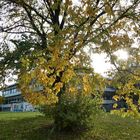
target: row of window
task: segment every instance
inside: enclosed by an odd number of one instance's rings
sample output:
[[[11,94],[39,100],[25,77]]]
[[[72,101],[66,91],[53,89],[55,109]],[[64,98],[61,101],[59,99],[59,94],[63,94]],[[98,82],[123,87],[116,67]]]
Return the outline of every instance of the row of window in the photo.
[[[4,91],[3,90],[3,95],[8,95],[18,93],[20,93],[20,91],[15,88],[10,88],[12,89],[8,89]]]
[[[23,98],[19,96],[20,97],[17,97],[9,98],[5,100],[5,104],[17,103],[18,102],[23,102]]]

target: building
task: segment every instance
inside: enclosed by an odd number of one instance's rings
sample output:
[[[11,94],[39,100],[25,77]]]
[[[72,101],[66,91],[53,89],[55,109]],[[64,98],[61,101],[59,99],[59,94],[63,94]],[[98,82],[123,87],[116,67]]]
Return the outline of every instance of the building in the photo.
[[[0,111],[10,111],[14,112],[25,111],[33,111],[35,110],[33,106],[29,103],[24,100],[20,90],[16,87],[18,86],[17,84],[13,84],[13,85],[7,87],[1,91],[2,93],[3,98],[4,96],[4,102],[1,106],[0,104]],[[110,112],[110,111],[115,108],[113,108],[114,103],[117,103],[118,104],[118,108],[123,108],[125,107],[126,109],[126,105],[125,101],[121,100],[116,102],[113,98],[114,94],[115,96],[116,90],[116,89],[110,86],[107,86],[104,91],[103,96],[103,102],[102,106],[103,108],[106,112]],[[36,90],[42,90],[42,88],[43,87],[39,86],[34,89]]]
[[[116,102],[113,98],[114,95],[116,95],[116,89],[114,87],[108,86],[107,86],[104,91],[103,96],[103,102],[102,106],[103,108],[106,112],[110,112],[110,111],[115,109],[115,110],[123,108],[128,109],[128,106],[126,102],[123,98],[117,101]],[[135,103],[138,99],[138,97],[136,101],[136,96],[133,96],[133,103]],[[115,108],[112,106],[115,104],[117,104],[117,107]]]
[[[112,87],[109,86],[105,88],[103,95],[103,105],[102,106],[104,110],[108,112],[113,109],[113,104],[114,106],[115,100],[113,98],[114,94],[115,96],[116,89]]]
[[[13,84],[13,85],[7,87],[2,90],[1,89],[2,95],[4,98],[4,103],[0,105],[0,110],[3,111],[10,111],[14,112],[25,111],[33,111],[35,110],[33,106],[29,103],[24,100],[20,90],[17,88],[17,84]]]

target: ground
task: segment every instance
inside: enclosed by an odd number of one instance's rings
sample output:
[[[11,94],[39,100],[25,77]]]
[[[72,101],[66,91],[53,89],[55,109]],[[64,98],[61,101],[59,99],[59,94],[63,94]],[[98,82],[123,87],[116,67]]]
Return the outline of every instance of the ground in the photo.
[[[107,114],[109,113],[102,113],[94,117],[94,127],[90,132],[80,133],[77,132],[73,133],[68,133],[64,132],[58,133],[54,132],[51,126],[52,122],[53,123],[52,119],[47,118],[47,119],[41,114],[38,112],[23,112],[17,113],[5,112],[1,112],[0,115],[0,140],[139,140],[140,138],[140,120],[136,119],[128,118],[122,118],[118,116]]]

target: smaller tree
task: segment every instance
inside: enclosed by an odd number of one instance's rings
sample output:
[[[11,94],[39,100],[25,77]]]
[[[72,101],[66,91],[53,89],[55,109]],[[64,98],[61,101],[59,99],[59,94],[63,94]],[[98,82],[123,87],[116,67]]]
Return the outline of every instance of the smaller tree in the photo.
[[[139,61],[140,57],[139,52],[139,48],[129,48],[128,53],[129,51],[129,57],[128,59],[124,61],[125,60],[117,60],[113,61],[114,67],[115,65],[116,70],[112,72],[113,77],[112,84],[117,90],[117,95],[114,96],[114,98],[117,102],[118,101],[122,100],[126,102],[127,106],[127,110],[125,109],[120,110],[121,114],[124,116],[130,116],[128,115],[135,116],[140,116],[139,114],[140,108],[139,109],[140,103],[140,68]]]

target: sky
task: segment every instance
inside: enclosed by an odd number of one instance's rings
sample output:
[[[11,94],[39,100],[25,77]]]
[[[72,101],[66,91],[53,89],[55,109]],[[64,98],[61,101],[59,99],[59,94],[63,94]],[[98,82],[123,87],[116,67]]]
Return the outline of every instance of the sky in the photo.
[[[93,66],[95,72],[99,73],[104,76],[106,76],[105,72],[106,72],[112,68],[113,67],[108,61],[107,63],[108,59],[108,57],[107,59],[105,54],[93,54],[91,57],[92,62],[91,63],[92,67]]]
[[[107,55],[102,53],[103,54],[99,54],[95,53],[97,54],[92,54],[91,57],[92,62],[91,64],[93,67],[95,71],[96,72],[104,76],[107,76],[106,72],[112,69],[114,69],[114,66],[109,62],[109,58],[107,58]],[[118,58],[119,59],[127,60],[128,56],[128,53],[124,50],[120,50],[116,52],[115,53],[115,54]]]

